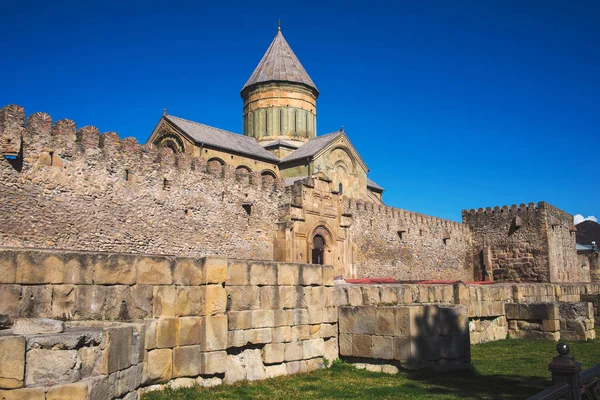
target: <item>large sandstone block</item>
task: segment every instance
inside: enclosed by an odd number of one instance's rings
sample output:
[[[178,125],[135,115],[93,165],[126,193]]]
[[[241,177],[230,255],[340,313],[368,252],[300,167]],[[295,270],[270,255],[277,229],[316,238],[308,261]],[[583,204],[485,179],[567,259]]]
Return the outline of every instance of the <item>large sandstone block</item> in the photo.
[[[173,283],[174,260],[166,257],[162,257],[140,256],[135,259],[135,266],[134,268],[137,272],[137,284],[144,284],[157,285],[160,284],[169,285]]]
[[[380,286],[366,285],[361,288],[363,295],[363,305],[377,305],[381,303],[380,290]]]
[[[323,285],[323,267],[319,265],[314,265],[304,264],[300,266],[300,273],[299,284],[303,286],[319,285]]]
[[[282,363],[284,360],[284,353],[286,345],[283,343],[270,343],[272,344],[267,344],[263,347],[262,351],[263,363],[269,364]]]
[[[157,333],[156,340],[156,348],[171,348],[176,346],[179,340],[178,333],[179,335],[179,318],[163,318],[158,321],[156,333]]]
[[[325,353],[324,357],[328,359],[331,362],[339,358],[339,353],[338,342],[337,338],[331,338],[333,339],[325,340],[324,344],[325,348]]]
[[[296,264],[290,264],[278,263],[277,266],[277,271],[278,285],[282,286],[285,285],[294,286],[298,285],[299,279],[299,266]]]
[[[173,349],[173,376],[175,377],[196,376],[202,374],[202,354],[200,346],[185,346],[183,347],[177,347]]]
[[[225,375],[223,383],[227,384],[231,384],[236,382],[241,381],[246,379],[246,371],[244,367],[242,358],[238,355],[227,355],[227,361]]]
[[[114,327],[106,328],[104,335],[105,339],[106,347],[104,351],[101,363],[101,372],[104,374],[109,374],[129,367],[131,363],[133,347],[133,327],[128,326],[126,327]]]
[[[301,360],[303,357],[303,344],[299,341],[285,343],[284,352],[284,357],[285,361],[292,361]]]
[[[204,324],[204,317],[181,317],[178,324],[179,326],[179,346],[198,345],[202,342],[203,338],[203,334],[201,334],[205,331]]]
[[[46,395],[46,400],[86,400],[90,399],[88,389],[88,385],[84,382],[79,382],[75,383],[61,385],[58,385],[50,387]]]
[[[267,285],[277,285],[277,264],[273,263],[267,263],[263,262],[261,263],[255,263],[251,264],[250,269],[250,284],[262,286]]]
[[[173,286],[153,286],[153,315],[155,318],[160,317],[175,317],[175,306],[177,299],[177,288]]]
[[[46,400],[46,387],[35,387],[33,388],[25,388],[13,390],[0,390],[0,399],[5,400]]]
[[[39,318],[48,317],[51,313],[52,286],[48,285],[22,286],[22,295],[20,307],[21,315],[26,318]]]
[[[33,349],[27,352],[27,365],[25,383],[27,386],[48,384],[48,382],[59,383],[68,383],[80,380],[80,366],[77,354],[77,350],[57,350]]]
[[[260,300],[261,304],[260,305],[262,310],[271,310],[283,308],[280,305],[279,291],[277,286],[261,286],[260,289]]]
[[[76,297],[74,319],[81,320],[99,320],[103,319],[104,307],[106,300],[107,287],[99,285],[78,285],[76,288]]]
[[[135,285],[130,288],[131,303],[129,309],[130,315],[132,319],[143,319],[152,317],[153,313],[153,285]]]
[[[0,338],[0,389],[13,389],[22,387],[25,380],[24,378],[25,370],[25,338],[18,336],[6,336]]]
[[[295,313],[293,309],[287,309],[285,310],[274,310],[274,326],[277,327],[286,326],[294,325]]]
[[[94,283],[102,285],[111,285],[116,284],[131,285],[136,283],[136,256],[128,255],[111,254],[109,255],[97,255],[95,259],[94,268]]]
[[[233,311],[253,310],[260,309],[260,288],[253,286],[226,286],[226,290],[228,301],[228,310]]]
[[[244,286],[250,284],[250,263],[246,261],[239,261],[231,260],[228,266],[226,284],[228,286]]]
[[[227,258],[217,257],[209,257],[204,259],[204,284],[216,284],[220,285],[226,282],[227,278],[228,268],[228,262]]]
[[[357,335],[352,335],[352,356],[359,357],[368,358],[372,358],[372,338],[370,335],[361,334]]]
[[[206,291],[204,286],[178,286],[175,305],[175,316],[197,316],[202,314],[203,301]]]
[[[339,351],[340,355],[347,356],[352,356],[352,334],[350,334],[340,333],[339,338]]]
[[[274,326],[274,310],[256,310],[252,312],[252,328],[265,328]]]
[[[205,283],[204,274],[204,259],[182,258],[176,258],[173,273],[173,283],[177,285],[194,286],[198,286]]]
[[[8,250],[0,251],[0,284],[14,284],[16,278],[17,262],[16,264],[17,253],[13,251]]]
[[[22,289],[21,285],[0,284],[0,314],[5,314],[10,316],[14,318],[20,315],[20,301]]]
[[[172,358],[173,358],[171,349],[156,349],[148,352],[147,363],[147,379],[149,383],[163,383],[167,382],[172,378],[173,370]]]
[[[325,286],[333,286],[334,282],[334,277],[335,273],[334,271],[334,267],[330,265],[324,265],[322,268],[322,284]]]
[[[39,251],[25,251],[17,253],[16,262],[16,271],[15,282],[21,284],[59,284],[64,282],[64,275],[65,267],[64,260],[53,254]]]
[[[203,351],[210,351],[223,350],[227,348],[228,332],[228,319],[226,315],[218,315],[216,316],[210,316],[204,317],[205,321],[204,326],[203,335],[201,343],[201,347]]]
[[[393,359],[394,341],[393,336],[372,336],[372,354],[373,358],[378,359]]]
[[[110,320],[128,320],[132,318],[131,309],[132,300],[131,299],[131,286],[125,285],[115,285],[106,287],[106,297],[103,309],[103,318]]]
[[[291,341],[292,336],[292,332],[291,327],[287,326],[280,326],[282,327],[273,328],[272,333],[272,338],[273,342],[280,343],[287,342]]]
[[[74,285],[58,285],[53,287],[52,302],[52,318],[71,319],[75,313],[76,291]]]
[[[221,285],[217,284],[203,286],[204,292],[202,308],[202,315],[212,315],[224,313],[226,311],[227,301],[228,300],[226,291]]]
[[[507,319],[532,320],[546,320],[559,319],[559,313],[558,306],[553,303],[539,303],[535,304],[533,303],[529,304],[519,303],[507,303],[505,306]]]
[[[229,329],[232,330],[241,330],[248,329],[252,328],[252,321],[253,311],[231,311],[227,313]]]
[[[303,346],[303,359],[307,359],[324,356],[325,352],[325,347],[324,340],[321,338],[315,339],[307,340],[302,342]]]

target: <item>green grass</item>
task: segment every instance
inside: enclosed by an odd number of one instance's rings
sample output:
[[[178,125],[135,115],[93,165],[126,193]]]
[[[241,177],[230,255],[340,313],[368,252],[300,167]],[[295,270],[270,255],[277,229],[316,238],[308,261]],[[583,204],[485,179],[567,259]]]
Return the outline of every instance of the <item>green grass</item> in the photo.
[[[390,375],[358,370],[348,364],[336,363],[330,368],[309,373],[254,382],[244,382],[229,386],[225,385],[210,389],[191,388],[174,391],[169,389],[147,395],[144,400],[250,399],[304,399],[308,398],[389,399],[393,398],[408,399],[524,399],[551,385],[551,378],[547,368],[548,364],[556,354],[555,343],[526,340],[504,340],[471,347],[474,370],[466,372],[444,373],[423,372],[419,373]],[[571,353],[586,369],[600,362],[600,341],[571,343]],[[600,328],[595,331],[600,335]]]

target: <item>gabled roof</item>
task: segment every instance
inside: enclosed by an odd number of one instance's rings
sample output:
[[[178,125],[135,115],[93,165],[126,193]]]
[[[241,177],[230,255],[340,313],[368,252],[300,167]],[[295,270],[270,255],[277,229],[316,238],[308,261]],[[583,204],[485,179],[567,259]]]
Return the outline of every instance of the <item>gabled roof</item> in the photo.
[[[279,29],[277,34],[256,68],[242,89],[242,91],[248,87],[261,82],[278,81],[283,81],[303,84],[313,89],[318,92],[316,86],[300,62],[283,36]]]
[[[591,245],[592,241],[596,241],[596,244],[600,245],[600,224],[594,221],[590,220],[586,220],[576,225],[577,232],[576,233],[576,242],[580,244],[587,245]]]
[[[279,158],[262,147],[252,138],[242,135],[195,122],[170,115],[162,117],[179,129],[197,143],[204,144],[213,147],[220,148],[239,153],[275,162],[279,162]]]
[[[283,163],[296,160],[303,159],[314,156],[322,150],[332,142],[339,137],[344,134],[342,130],[335,132],[319,136],[311,139],[298,149],[284,157],[281,161]]]
[[[367,178],[367,188],[371,188],[376,190],[374,191],[383,192],[384,190],[384,188],[380,186],[373,181],[369,178]]]

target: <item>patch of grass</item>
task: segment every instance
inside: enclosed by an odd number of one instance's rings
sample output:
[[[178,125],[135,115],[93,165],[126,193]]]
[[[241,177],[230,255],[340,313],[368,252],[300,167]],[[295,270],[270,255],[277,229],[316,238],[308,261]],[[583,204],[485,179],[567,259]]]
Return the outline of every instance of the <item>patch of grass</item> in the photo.
[[[337,398],[360,399],[390,399],[394,398],[409,399],[524,399],[551,385],[551,376],[547,369],[548,364],[556,354],[556,343],[527,340],[502,340],[471,347],[474,371],[443,373],[424,372],[389,375],[359,370],[339,360],[333,360],[331,368],[308,373],[253,382],[242,382],[234,385],[205,389],[195,388],[155,392],[145,396],[145,400],[253,399],[304,399],[309,398],[332,399]],[[571,353],[586,369],[600,362],[600,341],[571,343]],[[600,328],[595,331],[600,335]]]

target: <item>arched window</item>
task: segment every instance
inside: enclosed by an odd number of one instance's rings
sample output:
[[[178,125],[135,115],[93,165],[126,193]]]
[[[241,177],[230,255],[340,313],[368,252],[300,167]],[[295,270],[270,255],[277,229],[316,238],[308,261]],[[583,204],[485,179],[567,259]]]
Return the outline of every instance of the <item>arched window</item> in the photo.
[[[319,235],[315,235],[313,238],[312,261],[313,264],[324,264],[324,258],[325,240],[323,236]]]
[[[340,181],[338,189],[338,193],[341,194],[343,193],[343,185]]]

